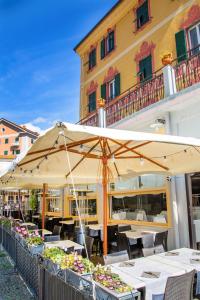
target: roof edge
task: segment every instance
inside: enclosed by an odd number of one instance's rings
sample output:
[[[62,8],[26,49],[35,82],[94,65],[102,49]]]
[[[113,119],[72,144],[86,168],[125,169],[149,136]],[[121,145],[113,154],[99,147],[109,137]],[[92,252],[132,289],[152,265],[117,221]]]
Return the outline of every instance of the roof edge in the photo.
[[[92,27],[92,28],[81,40],[73,49],[76,53],[78,48],[82,43],[83,43],[96,28],[111,14],[119,5],[123,0],[118,0],[105,15],[96,23],[97,24]]]

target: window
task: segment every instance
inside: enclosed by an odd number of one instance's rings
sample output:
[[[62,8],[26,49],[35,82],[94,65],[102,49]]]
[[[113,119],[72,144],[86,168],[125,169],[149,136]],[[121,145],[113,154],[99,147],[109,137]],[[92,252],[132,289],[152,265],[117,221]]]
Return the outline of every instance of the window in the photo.
[[[182,30],[178,32],[175,35],[176,47],[177,61],[180,62],[186,59],[187,57],[187,52],[186,39],[185,30]]]
[[[5,138],[5,144],[8,144],[9,143],[9,139],[7,138]]]
[[[91,70],[96,64],[96,49],[93,49],[89,54],[89,70]]]
[[[101,59],[102,59],[109,53],[114,50],[115,46],[115,36],[114,31],[113,31],[109,32],[109,33],[106,38],[104,38],[101,42]]]
[[[138,74],[140,78],[140,81],[148,80],[149,79],[152,77],[152,59],[151,55],[150,55],[145,58],[141,60],[140,59],[139,66],[139,74]]]
[[[96,92],[94,92],[89,95],[88,104],[88,109],[89,113],[95,111],[96,109]]]
[[[4,155],[8,155],[8,151],[6,149],[4,152]]]
[[[16,137],[15,140],[15,142],[19,142],[19,137]]]
[[[20,150],[18,148],[16,151],[16,155],[20,154]]]
[[[120,95],[120,73],[119,73],[115,75],[114,79],[108,82],[101,85],[101,98],[105,99],[106,100],[111,100]]]
[[[32,145],[34,143],[34,139],[32,137],[31,142]]]
[[[115,79],[111,81],[108,83],[108,94],[109,100],[111,100],[115,98]]]
[[[200,51],[200,47],[198,47],[200,44],[200,23],[198,23],[198,24],[190,28],[188,32],[189,36],[189,42],[191,51],[192,49],[191,54],[194,55],[196,54]]]
[[[137,22],[137,29],[141,28],[143,25],[149,21],[149,13],[148,4],[148,0],[146,0],[141,6],[137,8],[136,12]]]
[[[1,131],[4,132],[5,132],[5,128],[2,128]]]

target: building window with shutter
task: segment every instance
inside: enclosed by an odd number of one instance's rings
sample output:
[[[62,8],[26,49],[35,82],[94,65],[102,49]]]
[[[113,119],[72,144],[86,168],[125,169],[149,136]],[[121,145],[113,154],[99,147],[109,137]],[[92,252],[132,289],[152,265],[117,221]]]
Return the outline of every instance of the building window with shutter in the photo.
[[[188,29],[189,43],[190,48],[191,52],[190,51],[191,55],[194,55],[198,53],[199,53],[200,49],[200,23],[197,24]]]
[[[95,49],[91,50],[89,54],[89,70],[91,70],[95,65],[96,67],[96,47]]]
[[[106,37],[101,40],[101,42],[100,47],[101,45],[100,53],[101,59],[102,59],[115,49],[115,33],[113,29],[112,31],[110,31]]]
[[[152,78],[152,56],[150,55],[148,56],[143,59],[139,61],[139,75],[138,73],[140,80],[140,82],[147,80]]]
[[[182,30],[180,31],[175,34],[176,48],[177,61],[179,62],[183,61],[187,59],[187,49],[186,38],[186,34],[185,30]]]
[[[136,28],[139,29],[150,20],[149,13],[149,5],[148,0],[145,0],[142,5],[139,6],[136,10]]]
[[[92,92],[94,93],[89,94],[88,99],[88,112],[90,113],[96,110],[96,91]]]
[[[7,138],[5,138],[5,144],[8,144],[9,143],[9,139]]]
[[[6,149],[4,152],[4,155],[8,155],[8,151]]]
[[[107,101],[111,100],[120,95],[120,73],[119,73],[115,75],[113,79],[107,82],[102,85],[101,86],[101,98],[105,99]]]

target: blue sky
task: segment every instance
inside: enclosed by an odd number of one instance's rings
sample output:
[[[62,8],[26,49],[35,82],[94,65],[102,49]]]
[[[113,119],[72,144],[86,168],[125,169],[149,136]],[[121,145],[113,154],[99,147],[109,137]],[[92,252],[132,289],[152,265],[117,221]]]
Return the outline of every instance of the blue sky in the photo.
[[[73,1],[69,0],[0,0],[0,117],[6,118],[19,124],[28,124],[37,126],[43,129],[49,127],[57,120],[63,120],[73,122],[79,121],[79,91],[80,63],[78,55],[73,50],[74,47],[81,39],[96,23],[116,2],[116,0],[77,0]]]

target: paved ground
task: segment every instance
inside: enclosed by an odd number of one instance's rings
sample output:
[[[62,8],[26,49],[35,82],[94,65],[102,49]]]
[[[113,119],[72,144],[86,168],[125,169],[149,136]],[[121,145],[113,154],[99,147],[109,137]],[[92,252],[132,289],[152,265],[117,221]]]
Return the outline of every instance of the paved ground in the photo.
[[[0,300],[34,300],[34,298],[29,292],[23,281],[15,270],[9,259],[6,255],[6,253],[0,250]]]

